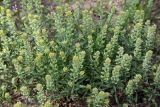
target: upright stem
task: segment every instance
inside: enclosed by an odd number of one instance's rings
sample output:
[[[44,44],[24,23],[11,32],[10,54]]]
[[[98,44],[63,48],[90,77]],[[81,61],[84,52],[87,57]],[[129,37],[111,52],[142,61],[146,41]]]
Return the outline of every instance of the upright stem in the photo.
[[[114,89],[115,95],[114,95],[116,102],[118,105],[119,107],[119,100],[117,95],[116,92],[117,91],[115,86],[113,87]]]

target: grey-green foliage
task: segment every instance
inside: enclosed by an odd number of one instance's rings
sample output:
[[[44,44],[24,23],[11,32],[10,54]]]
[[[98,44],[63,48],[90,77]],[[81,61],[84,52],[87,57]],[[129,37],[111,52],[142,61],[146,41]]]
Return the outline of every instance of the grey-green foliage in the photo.
[[[160,86],[159,82],[160,84],[160,65],[159,65],[155,73],[154,82],[155,83],[158,88]]]
[[[150,51],[146,52],[145,58],[144,58],[142,66],[142,72],[144,76],[144,79],[148,79],[148,78],[147,74],[148,76],[149,74],[150,73],[152,69],[151,70],[152,66],[151,64],[152,62],[151,61],[153,53],[153,51],[149,50]]]
[[[111,80],[113,84],[117,85],[119,83],[121,74],[121,66],[117,65],[113,68],[112,73]]]
[[[118,37],[119,36],[115,35],[111,38],[111,41],[107,44],[106,45],[104,52],[104,58],[108,58],[106,57],[112,58],[115,53],[116,50],[118,45]]]
[[[146,10],[145,8],[146,12],[145,10],[146,14],[146,18],[150,18],[151,16],[150,17],[151,13],[152,7],[154,3],[154,0],[148,0],[148,2],[146,4]]]
[[[156,36],[156,26],[154,24],[153,26],[149,26],[148,29],[147,35],[146,40],[147,38],[146,43],[146,47],[148,50],[153,48],[154,46],[155,41],[154,43]]]
[[[93,56],[93,65],[96,67],[100,66],[99,65],[100,56],[100,52],[98,51],[96,51]]]
[[[133,43],[135,43],[137,39],[137,38],[141,38],[142,37],[143,23],[141,22],[139,22],[135,24],[134,27],[131,32],[131,39]]]
[[[132,61],[132,56],[127,54],[124,54],[121,60],[121,63],[120,64],[122,68],[122,71],[125,73],[123,74],[128,74],[131,67]]]
[[[137,5],[139,4],[140,0],[125,0],[125,7],[128,11],[129,10],[130,17],[134,17],[133,16],[136,10]]]
[[[134,57],[138,59],[136,60],[140,60],[142,56],[142,42],[143,42],[141,38],[137,38],[135,45],[134,53]]]
[[[39,104],[43,104],[45,100],[44,90],[42,84],[38,84],[37,83],[36,88],[38,92],[37,91],[37,96],[36,96]]]
[[[20,90],[22,94],[23,95],[27,97],[29,96],[29,92],[28,87],[24,86],[23,85],[20,89]]]
[[[87,99],[88,105],[90,107],[100,107],[104,106],[108,107],[109,105],[109,93],[108,92],[100,91],[96,88],[93,88],[92,90],[91,97],[90,95]]]
[[[119,26],[119,29],[122,29],[123,28],[125,24],[128,24],[126,23],[128,20],[128,11],[127,10],[125,11],[121,11],[119,16],[117,18],[115,24],[118,28]],[[120,32],[116,32],[114,33],[118,33]]]
[[[153,59],[155,55],[154,50],[155,46],[156,28],[147,18],[147,14],[143,4],[140,3],[140,0],[127,0],[122,12],[116,12],[117,7],[112,5],[110,10],[105,10],[105,1],[97,1],[98,5],[89,9],[83,9],[83,0],[80,2],[77,0],[76,6],[69,4],[61,4],[63,1],[57,1],[58,3],[54,10],[52,6],[48,7],[40,0],[20,0],[21,7],[17,10],[10,10],[11,2],[8,0],[3,0],[3,4],[0,7],[0,88],[0,101],[8,101],[9,104],[12,96],[18,92],[30,102],[31,100],[38,101],[39,105],[49,106],[53,98],[56,102],[65,98],[75,101],[77,97],[82,97],[87,98],[88,106],[95,107],[109,106],[115,100],[116,104],[120,106],[125,103],[130,104],[140,103],[141,100],[146,99],[148,103],[152,103],[158,95],[156,94],[159,83],[159,66],[156,72],[152,65],[158,65]],[[152,4],[152,0],[148,0],[146,8],[150,9]],[[35,96],[31,96],[32,92],[36,90]],[[137,91],[144,94],[142,97]],[[151,89],[155,93],[150,93]],[[137,97],[140,100],[136,102]],[[147,88],[145,84],[149,84]],[[17,105],[21,105],[21,103],[17,103]],[[110,98],[113,101],[109,102]],[[109,2],[112,4],[113,1]]]
[[[108,58],[104,61],[102,69],[103,71],[101,73],[101,77],[102,81],[108,83],[110,79],[111,74],[110,76],[111,72],[111,60],[112,59]]]
[[[143,19],[144,21],[144,10],[136,10],[134,17],[134,23],[138,23],[142,21]]]
[[[125,89],[125,92],[128,97],[131,97],[139,87],[140,82],[142,78],[143,77],[139,74],[136,74],[134,78],[134,79],[129,80]]]
[[[46,86],[47,90],[51,90],[56,89],[54,87],[53,80],[51,76],[52,75],[46,75],[45,78],[46,82]]]
[[[116,56],[116,60],[115,60],[117,65],[120,65],[120,63],[122,59],[124,52],[124,48],[123,47],[119,47],[117,54],[119,55]]]

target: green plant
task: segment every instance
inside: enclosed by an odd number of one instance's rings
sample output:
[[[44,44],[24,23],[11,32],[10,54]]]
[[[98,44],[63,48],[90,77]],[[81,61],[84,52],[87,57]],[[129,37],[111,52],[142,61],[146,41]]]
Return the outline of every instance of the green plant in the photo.
[[[37,99],[40,104],[44,104],[45,98],[44,92],[42,84],[38,84],[37,83],[36,88],[38,92],[37,95]]]
[[[19,100],[17,103],[12,106],[14,107],[24,107],[24,106]]]
[[[52,107],[52,105],[50,101],[48,101],[50,100],[46,101],[43,107]]]
[[[111,73],[110,75],[111,66],[110,68],[111,60],[108,58],[107,58],[104,63],[103,65],[105,66],[102,68],[103,72],[101,74],[102,81],[108,83],[110,79]]]
[[[108,96],[109,98],[109,93],[102,91],[98,91],[98,89],[97,88],[93,88],[92,91],[90,98],[89,96],[87,100],[88,104],[89,107],[98,107],[105,106],[109,106],[109,100]]]
[[[67,103],[76,101],[76,98],[83,99],[87,99],[87,105],[91,107],[113,106],[111,105],[126,106],[135,105],[146,101],[151,104],[155,102],[159,94],[158,92],[159,84],[159,70],[158,63],[153,60],[156,55],[154,51],[155,47],[156,33],[157,28],[150,20],[148,16],[151,10],[152,0],[147,1],[143,4],[140,0],[125,0],[124,8],[119,12],[116,11],[116,6],[112,6],[106,11],[106,1],[99,0],[96,5],[87,9],[82,6],[84,2],[76,0],[70,4],[64,3],[66,1],[57,0],[53,3],[57,3],[54,10],[52,6],[48,6],[40,0],[20,0],[20,6],[16,9],[10,8],[13,4],[8,0],[4,0],[0,8],[0,88],[0,103],[7,101],[9,104],[16,101],[11,101],[12,95],[19,93],[30,103],[36,102],[40,106],[50,107],[53,100],[57,103],[66,100]],[[15,106],[22,106],[19,101]],[[56,105],[62,106],[61,103]],[[157,67],[157,71],[154,70]]]
[[[135,45],[134,54],[134,58],[135,56],[137,60],[140,60],[142,56],[142,45],[141,47],[142,43],[142,39],[141,38],[137,38]]]
[[[128,81],[128,83],[125,90],[126,90],[126,94],[128,97],[132,96],[137,89],[138,89],[140,81],[141,81],[142,77],[140,74],[136,74],[134,78],[134,79]]]
[[[148,81],[148,76],[147,76],[151,70],[151,65],[152,67],[151,62],[151,60],[153,52],[150,50],[146,53],[144,60],[143,59],[143,64],[142,65],[144,78],[146,80],[147,79]]]
[[[155,83],[158,88],[160,84],[159,83],[160,79],[159,81],[160,71],[160,65],[159,65],[155,74],[154,80],[154,84]]]

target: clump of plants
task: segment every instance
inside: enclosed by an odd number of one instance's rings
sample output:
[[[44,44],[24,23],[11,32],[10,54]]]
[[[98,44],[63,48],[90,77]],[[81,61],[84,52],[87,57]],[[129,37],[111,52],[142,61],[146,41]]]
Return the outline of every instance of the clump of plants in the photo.
[[[72,100],[74,102],[75,99],[84,99],[89,107],[99,107],[116,105],[121,106],[131,106],[139,104],[143,104],[157,106],[157,99],[159,95],[160,65],[154,62],[154,52],[156,36],[156,26],[150,22],[148,15],[149,16],[153,1],[149,0],[143,4],[138,0],[126,0],[123,9],[118,14],[116,11],[116,6],[113,5],[109,10],[106,10],[105,5],[105,0],[98,0],[95,6],[89,9],[81,8],[82,2],[77,2],[74,9],[71,8],[70,4],[58,3],[55,10],[44,5],[41,0],[21,0],[19,5],[11,3],[10,0],[3,0],[0,9],[0,102],[8,102],[8,104],[12,105],[13,96],[18,93],[25,98],[25,103],[29,104],[36,102],[37,105],[45,107],[51,107],[58,102],[64,99]],[[13,106],[18,107],[22,107],[24,101],[19,101]],[[11,9],[12,6],[18,5],[18,9],[16,8]]]

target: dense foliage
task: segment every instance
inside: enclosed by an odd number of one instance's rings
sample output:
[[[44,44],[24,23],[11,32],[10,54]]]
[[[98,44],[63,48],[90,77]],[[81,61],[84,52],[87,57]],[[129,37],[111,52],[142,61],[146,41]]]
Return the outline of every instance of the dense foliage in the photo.
[[[42,5],[42,0],[21,0],[19,5],[16,5],[9,0],[3,0],[0,9],[0,88],[0,103],[5,101],[13,105],[14,94],[20,94],[26,100],[23,103],[29,104],[35,102],[39,105],[46,107],[52,107],[51,101],[57,102],[64,98],[73,100],[79,98],[85,99],[89,107],[98,107],[115,105],[127,107],[127,106],[141,103],[155,106],[157,105],[156,100],[160,93],[160,65],[154,62],[153,58],[154,54],[153,49],[155,48],[156,26],[150,22],[149,17],[153,0],[149,0],[145,3],[142,3],[138,0],[126,0],[122,11],[118,12],[116,10],[116,6],[112,5],[110,9],[106,10],[104,1],[102,0],[97,1],[96,6],[86,9],[81,7],[81,2],[76,2],[73,9],[69,4],[59,3],[55,10],[49,7]],[[18,100],[14,107],[21,107],[24,105]]]

